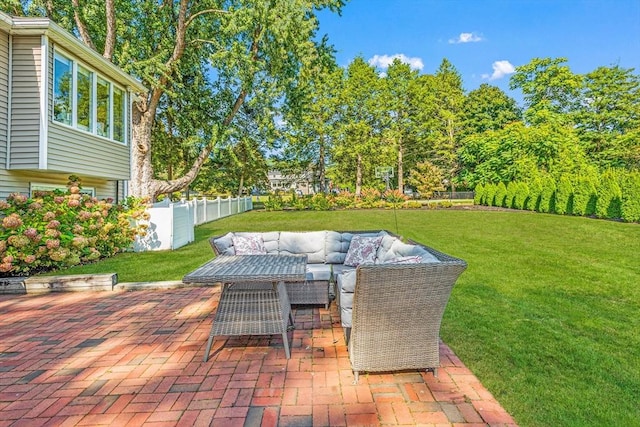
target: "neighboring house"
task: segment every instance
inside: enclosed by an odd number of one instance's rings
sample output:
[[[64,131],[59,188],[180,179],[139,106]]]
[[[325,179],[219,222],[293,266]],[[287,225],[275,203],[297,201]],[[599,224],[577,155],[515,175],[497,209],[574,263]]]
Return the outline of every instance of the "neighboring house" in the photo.
[[[83,189],[101,199],[110,197],[119,200],[126,195],[125,181],[130,178],[131,164],[131,107],[135,94],[146,91],[141,83],[91,49],[49,19],[13,17],[0,12],[0,199],[14,192],[26,194],[38,189],[64,189],[70,175],[80,176]]]
[[[277,170],[268,170],[268,178],[270,185],[271,191],[289,191],[294,190],[301,194],[305,195],[314,194],[315,191],[312,179],[312,174],[309,172],[298,174],[286,175]]]

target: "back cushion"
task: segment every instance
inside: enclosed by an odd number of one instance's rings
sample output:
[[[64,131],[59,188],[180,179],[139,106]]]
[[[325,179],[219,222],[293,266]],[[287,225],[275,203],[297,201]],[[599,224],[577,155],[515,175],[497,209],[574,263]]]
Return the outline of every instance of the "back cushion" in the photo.
[[[280,232],[279,247],[279,253],[283,255],[296,254],[307,254],[307,263],[323,263],[325,260],[325,231],[309,232],[284,232]]]
[[[350,244],[351,234],[348,239],[343,235],[346,234],[333,231],[327,231],[325,243],[326,253],[325,263],[337,264],[341,264],[343,263]]]
[[[394,242],[398,241],[398,238],[392,236],[388,234],[385,234],[379,246],[376,258],[376,262],[380,263],[384,263],[389,259],[393,258],[393,256],[387,256]]]
[[[216,239],[214,239],[213,243],[218,251],[220,255],[235,255],[235,250],[233,246],[233,242],[232,240],[234,233],[229,232],[229,233]]]

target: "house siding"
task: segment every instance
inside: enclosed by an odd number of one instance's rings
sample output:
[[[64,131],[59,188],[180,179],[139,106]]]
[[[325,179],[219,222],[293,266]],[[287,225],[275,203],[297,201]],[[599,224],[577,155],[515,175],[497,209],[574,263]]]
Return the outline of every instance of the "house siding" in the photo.
[[[40,98],[39,93],[40,87],[43,83],[41,79],[41,36],[18,37],[14,36],[12,50],[12,84],[11,137],[9,169],[37,169],[39,165]]]
[[[9,90],[8,86],[9,82],[9,34],[3,31],[0,31],[0,171],[3,171],[6,167],[6,161],[8,138],[7,139],[8,125],[8,108]]]
[[[57,174],[46,172],[20,171],[9,171],[5,175],[3,184],[0,188],[0,198],[4,199],[12,193],[17,193],[29,195],[30,191],[30,186],[32,183],[41,184],[49,184],[58,186],[61,188],[66,188],[70,174]],[[111,198],[115,200],[121,200],[118,195],[117,186],[116,181],[105,180],[91,177],[79,176],[81,180],[81,185],[86,188],[90,187],[95,189],[95,196],[99,199]]]

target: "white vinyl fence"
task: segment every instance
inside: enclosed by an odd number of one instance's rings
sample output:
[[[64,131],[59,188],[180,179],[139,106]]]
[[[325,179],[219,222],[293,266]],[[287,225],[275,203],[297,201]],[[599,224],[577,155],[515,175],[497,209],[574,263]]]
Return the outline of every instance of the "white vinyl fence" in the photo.
[[[175,203],[165,202],[157,203],[147,210],[150,216],[146,236],[138,238],[134,244],[134,250],[138,252],[156,250],[176,249],[194,241],[194,227],[198,225],[224,217],[252,210],[253,206],[251,197],[222,199],[220,197],[211,200],[204,198],[197,200],[183,201]]]

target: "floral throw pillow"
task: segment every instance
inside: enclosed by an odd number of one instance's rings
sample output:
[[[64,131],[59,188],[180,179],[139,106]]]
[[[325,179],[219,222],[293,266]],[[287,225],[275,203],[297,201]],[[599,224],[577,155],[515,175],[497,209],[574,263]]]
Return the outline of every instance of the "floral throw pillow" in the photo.
[[[375,261],[377,251],[384,236],[371,237],[367,237],[355,235],[352,239],[344,262],[344,265],[356,267],[359,265],[368,263],[373,264]]]
[[[250,234],[252,235],[236,236],[232,236],[233,245],[235,249],[235,255],[247,255],[266,254],[267,252],[264,243],[263,237],[258,234]]]

